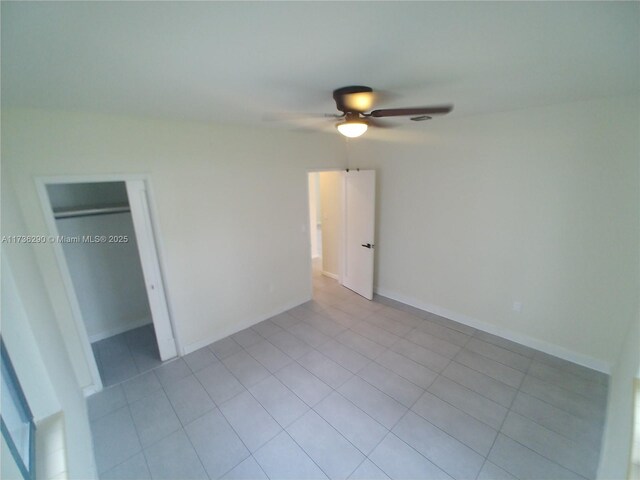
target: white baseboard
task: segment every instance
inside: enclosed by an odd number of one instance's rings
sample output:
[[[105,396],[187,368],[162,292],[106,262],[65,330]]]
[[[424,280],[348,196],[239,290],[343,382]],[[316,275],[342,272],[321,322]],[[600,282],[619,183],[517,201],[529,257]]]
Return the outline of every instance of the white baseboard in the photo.
[[[321,271],[322,275],[323,275],[336,280],[339,280],[339,276],[336,274],[326,271]]]
[[[149,317],[145,317],[122,325],[118,327],[101,332],[95,334],[89,335],[89,340],[91,344],[95,342],[139,327],[152,323],[152,319]]]
[[[214,342],[245,329],[272,317],[282,313],[311,300],[310,296],[306,298],[287,303],[275,311],[268,314],[259,316],[255,318],[246,320],[229,328],[223,330],[214,336],[210,336],[197,342],[184,346],[180,355],[185,355],[204,347]]]
[[[543,352],[606,374],[611,374],[612,365],[608,362],[567,349],[563,347],[500,327],[436,305],[426,303],[410,297],[377,286],[374,293],[408,305],[449,319],[457,322]]]
[[[84,397],[86,398],[100,391],[94,384],[90,385],[82,388],[82,392]]]

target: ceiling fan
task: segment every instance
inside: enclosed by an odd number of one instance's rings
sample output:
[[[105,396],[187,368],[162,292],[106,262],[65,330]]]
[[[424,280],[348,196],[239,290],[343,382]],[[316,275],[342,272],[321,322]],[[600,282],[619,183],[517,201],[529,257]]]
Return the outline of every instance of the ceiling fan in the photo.
[[[454,105],[446,105],[419,107],[395,108],[371,110],[376,97],[372,88],[365,86],[347,86],[333,90],[333,97],[340,114],[326,114],[326,117],[341,119],[335,126],[342,135],[351,138],[358,137],[365,133],[369,127],[388,127],[383,123],[379,122],[377,118],[404,116],[410,116],[412,121],[421,121],[431,119],[433,115],[443,115],[452,111]]]

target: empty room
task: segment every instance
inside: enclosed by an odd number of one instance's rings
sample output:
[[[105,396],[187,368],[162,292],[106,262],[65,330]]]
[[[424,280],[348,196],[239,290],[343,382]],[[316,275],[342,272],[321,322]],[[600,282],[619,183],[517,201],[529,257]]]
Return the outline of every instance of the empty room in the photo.
[[[640,462],[640,2],[33,2],[1,1],[1,21],[1,474],[2,479],[286,479],[637,480]]]

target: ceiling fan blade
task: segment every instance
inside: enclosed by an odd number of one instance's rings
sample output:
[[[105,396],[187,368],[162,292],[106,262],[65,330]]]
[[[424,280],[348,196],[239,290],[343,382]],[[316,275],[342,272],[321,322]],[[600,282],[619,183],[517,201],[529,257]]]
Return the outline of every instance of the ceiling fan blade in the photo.
[[[441,106],[419,107],[381,109],[372,111],[369,115],[376,118],[398,116],[409,116],[446,114],[452,111],[454,105],[445,105]]]
[[[333,119],[337,119],[342,118],[345,114],[319,113],[291,112],[270,112],[272,113],[267,113],[262,116],[262,121],[271,122],[282,122],[302,120]]]
[[[398,125],[397,124],[393,124],[382,121],[375,120],[371,118],[367,118],[366,122],[369,126],[377,128],[383,128],[387,129],[390,128],[394,128]]]

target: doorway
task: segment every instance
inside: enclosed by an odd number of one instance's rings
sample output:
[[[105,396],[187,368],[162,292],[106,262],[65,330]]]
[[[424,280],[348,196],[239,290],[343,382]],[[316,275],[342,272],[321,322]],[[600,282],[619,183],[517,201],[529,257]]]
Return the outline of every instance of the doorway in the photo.
[[[308,174],[309,210],[309,226],[311,250],[312,272],[314,276],[319,275],[322,269],[322,223],[320,205],[319,174],[314,172]]]
[[[145,180],[121,180],[117,181],[44,181],[41,185],[51,234],[55,237],[54,246],[76,318],[76,322],[83,341],[88,362],[94,374],[94,390],[124,381],[159,365],[162,361],[176,356],[177,350],[168,313],[149,208]]]
[[[375,170],[352,169],[344,171],[324,171],[308,173],[308,179],[311,258],[314,288],[327,283],[326,276],[369,300],[373,299],[375,202]]]
[[[339,281],[340,277],[341,258],[342,226],[343,221],[342,216],[342,171],[324,171],[320,172],[310,172],[308,176],[310,235],[312,275],[315,280],[323,276]]]

